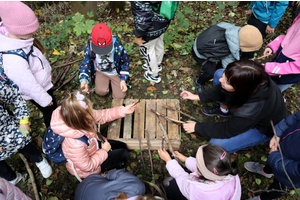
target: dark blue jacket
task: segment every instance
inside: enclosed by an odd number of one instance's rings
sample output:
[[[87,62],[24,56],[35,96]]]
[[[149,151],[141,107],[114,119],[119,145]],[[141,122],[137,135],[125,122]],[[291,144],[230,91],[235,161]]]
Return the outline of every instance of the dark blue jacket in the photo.
[[[135,23],[135,28],[136,28],[134,32],[135,36],[138,38],[142,37],[143,40],[148,41],[152,40],[159,37],[161,35],[166,31],[170,23],[170,20],[161,16],[160,15],[159,13],[160,9],[161,1],[132,1],[131,4],[132,12]],[[153,9],[157,7],[157,10]]]
[[[287,172],[290,177],[296,188],[300,188],[300,110],[296,113],[291,115],[284,119],[275,126],[276,130],[276,134],[280,137],[280,145],[283,155],[284,166],[285,166]],[[281,156],[279,151],[274,151],[269,155],[268,162],[270,166],[271,166],[273,170],[274,176],[278,181],[287,186],[293,188],[285,173],[282,166],[282,161]]]
[[[118,170],[112,170],[108,172],[106,178],[98,174],[94,174],[89,176],[82,181],[77,188],[75,194],[75,200],[113,200],[120,193],[125,193],[129,197],[131,197],[139,195],[143,195],[145,192],[145,186],[140,179],[128,172],[122,169]]]

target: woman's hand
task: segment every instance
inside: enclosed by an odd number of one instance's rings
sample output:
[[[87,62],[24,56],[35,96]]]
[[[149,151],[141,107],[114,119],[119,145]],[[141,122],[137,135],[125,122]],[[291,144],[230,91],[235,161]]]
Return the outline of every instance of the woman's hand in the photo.
[[[107,152],[109,152],[111,150],[111,146],[109,142],[108,142],[106,138],[105,141],[102,145],[102,149],[106,151]]]
[[[134,112],[135,111],[136,105],[133,104],[135,103],[131,104],[123,108],[123,112],[126,116],[126,114],[130,114]]]
[[[187,122],[183,124],[183,127],[185,131],[189,133],[193,133],[195,130],[195,128],[196,122],[192,121],[187,121]]]
[[[120,87],[122,92],[126,92],[128,88],[127,87],[126,83],[123,79],[120,83]]]
[[[89,93],[89,88],[86,80],[82,80],[81,84],[81,88],[85,88],[82,90],[82,92]]]
[[[187,157],[180,153],[181,152],[175,151],[175,153],[174,157],[179,159],[180,161],[185,162],[186,162]]]
[[[159,150],[158,149],[158,153],[160,157],[160,158],[166,162],[170,161],[171,160],[172,160],[168,152],[164,149],[163,150],[161,146]]]
[[[269,57],[272,53],[272,49],[268,47],[264,50],[264,51],[263,55]]]
[[[193,101],[197,100],[200,100],[199,96],[191,93],[192,92],[184,91],[182,92],[181,92],[180,96],[185,100],[190,99],[191,100],[195,100]]]

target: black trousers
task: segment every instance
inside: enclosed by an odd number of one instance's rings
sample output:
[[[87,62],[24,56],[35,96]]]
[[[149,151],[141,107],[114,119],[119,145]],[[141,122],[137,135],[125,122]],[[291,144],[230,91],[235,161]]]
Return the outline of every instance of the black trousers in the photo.
[[[128,158],[129,160],[129,155],[127,146],[125,143],[118,141],[112,140],[108,140],[109,144],[110,143],[112,151],[109,151],[108,154],[108,158],[102,163],[101,168],[101,172],[105,172],[115,168],[119,169],[120,168],[124,168],[126,165]],[[99,142],[99,146],[101,149],[101,142]]]
[[[183,196],[177,184],[175,179],[173,177],[169,177],[164,180],[162,185],[163,187],[163,189],[166,193],[168,200],[187,200],[187,198]]]
[[[29,143],[28,145],[18,151],[18,152],[23,154],[24,156],[28,156],[35,162],[39,162],[43,160],[43,158],[40,152],[33,144]],[[14,180],[16,178],[16,174],[6,162],[5,160],[1,160],[0,163],[0,176],[8,181]]]
[[[43,113],[44,122],[47,128],[48,127],[50,126],[51,117],[53,112],[57,107],[57,103],[55,98],[53,94],[53,91],[51,89],[46,92],[52,97],[52,99],[53,105],[44,107],[41,106],[33,100],[30,100],[30,102],[37,106],[39,110]]]

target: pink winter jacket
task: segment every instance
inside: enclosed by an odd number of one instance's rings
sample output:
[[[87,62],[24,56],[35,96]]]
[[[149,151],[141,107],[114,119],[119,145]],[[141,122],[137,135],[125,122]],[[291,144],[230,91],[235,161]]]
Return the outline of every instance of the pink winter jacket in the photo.
[[[226,180],[211,182],[207,183],[200,181],[197,177],[197,172],[196,159],[192,157],[188,157],[185,163],[186,167],[193,173],[189,174],[182,168],[176,160],[172,160],[167,162],[166,167],[170,175],[175,179],[178,186],[181,192],[187,199],[192,200],[198,200],[202,199],[209,200],[241,200],[241,186],[240,181],[238,175],[234,176],[229,175],[225,178]]]
[[[62,143],[62,149],[65,157],[68,161],[66,164],[67,169],[71,174],[76,176],[74,169],[80,178],[84,178],[92,174],[97,174],[101,172],[101,164],[107,159],[108,155],[106,151],[98,148],[98,142],[99,138],[95,134],[91,132],[76,130],[71,128],[65,124],[60,114],[61,107],[59,107],[53,112],[50,125],[52,129],[55,133],[65,137]],[[108,109],[100,110],[94,110],[94,117],[97,123],[101,120],[101,124],[115,120],[121,118],[125,116],[122,111],[123,106]],[[89,146],[83,142],[73,138],[79,138],[83,136],[83,135],[87,136],[89,140]]]
[[[300,38],[300,15],[298,15],[296,19],[294,21],[291,27],[287,30],[287,34],[278,36],[278,37],[266,46],[270,47],[272,49],[273,53],[276,53],[280,46],[281,44],[282,49],[281,53],[285,55],[285,56],[294,60],[296,61],[292,62],[279,63],[275,62],[267,62],[265,65],[265,69],[268,74],[272,76],[277,75],[298,74],[300,73],[300,44],[299,46]]]
[[[39,104],[40,106],[45,107],[52,101],[52,97],[46,92],[54,85],[51,82],[51,67],[49,63],[45,57],[39,49],[33,46],[33,55],[29,55],[29,63],[23,58],[17,55],[5,54],[2,55],[4,71],[10,80],[17,84],[22,97],[26,100],[33,100]],[[30,50],[34,39],[32,38],[25,40],[15,39],[8,37],[9,34],[6,29],[2,22],[0,22],[0,52],[5,52],[5,51],[21,49],[27,54]]]
[[[24,194],[21,190],[12,184],[10,183],[6,180],[0,177],[0,200],[31,200],[31,198],[30,198]]]

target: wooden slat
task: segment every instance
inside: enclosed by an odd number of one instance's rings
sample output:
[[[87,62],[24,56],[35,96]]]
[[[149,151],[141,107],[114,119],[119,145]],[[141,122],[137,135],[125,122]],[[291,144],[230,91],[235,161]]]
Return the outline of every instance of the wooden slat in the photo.
[[[178,139],[178,134],[179,126],[173,123],[169,122],[168,123],[168,135],[169,139]],[[173,119],[177,119],[178,121],[179,117],[178,112],[173,111],[169,109],[167,109],[167,116]],[[179,101],[179,100],[174,99],[171,99],[167,100],[167,105],[172,107],[176,106]]]
[[[126,139],[130,139],[132,136],[132,120],[133,114],[129,114],[125,116],[124,121],[123,138]],[[126,106],[135,102],[135,100],[133,99],[125,99],[124,102],[125,106]]]
[[[119,119],[114,121],[109,125],[108,129],[107,138],[110,139],[115,139],[119,138],[120,134],[121,124],[121,120],[123,119]],[[111,107],[122,106],[123,104],[123,99],[113,99]]]
[[[144,134],[145,110],[145,100],[141,98],[140,103],[137,104],[134,114],[134,124],[133,129],[134,127],[133,134],[133,138],[137,139],[138,138],[138,134],[140,134],[141,138],[145,138]],[[140,112],[140,122],[138,118]]]
[[[150,109],[156,110],[156,105],[157,101],[155,100],[146,100],[146,115],[145,126],[145,130],[147,130],[149,135],[149,139],[157,138],[156,137],[156,116],[152,111],[151,113]],[[146,135],[145,138],[147,138]]]
[[[163,107],[166,105],[167,105],[167,100],[165,99],[158,99],[157,102],[157,111],[165,115],[166,115],[166,108]],[[162,131],[157,118],[156,125],[156,137],[157,139],[161,139],[163,135],[163,131]],[[161,118],[161,121],[163,125],[167,132],[166,120],[165,122],[165,120]]]

